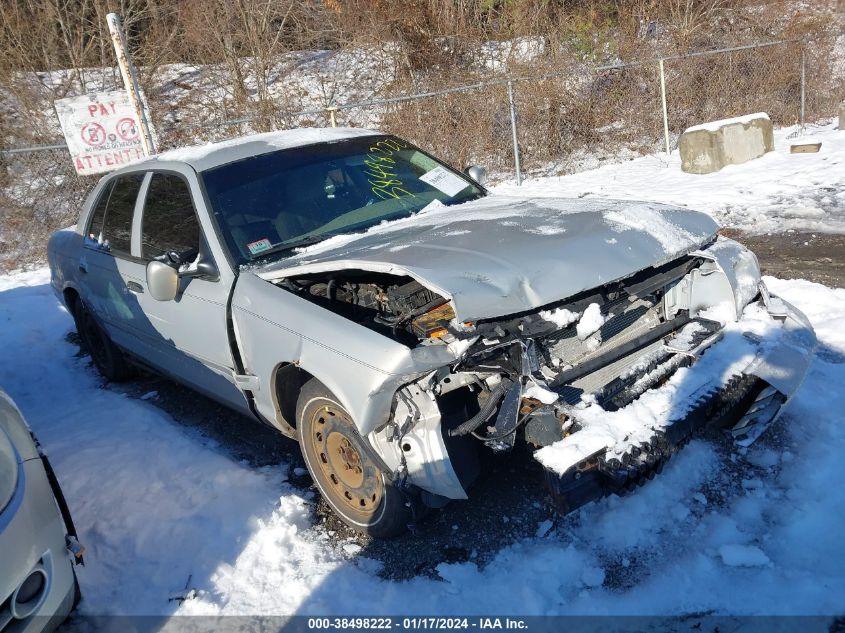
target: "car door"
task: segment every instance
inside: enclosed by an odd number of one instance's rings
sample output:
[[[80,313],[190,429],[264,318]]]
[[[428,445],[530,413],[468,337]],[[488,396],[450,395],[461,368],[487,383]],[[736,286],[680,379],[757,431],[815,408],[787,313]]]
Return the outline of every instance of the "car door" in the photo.
[[[212,278],[188,274],[181,276],[176,300],[170,301],[156,301],[148,292],[145,275],[141,283],[143,290],[137,296],[140,305],[153,330],[161,348],[162,370],[214,398],[249,412],[247,400],[235,384],[235,366],[229,342],[227,304],[234,275],[222,256],[214,253],[207,235],[214,237],[213,227],[202,225],[194,200],[202,200],[195,174],[186,167],[172,170],[151,172],[142,194],[144,204],[139,204],[136,228],[138,232],[139,266],[138,275],[154,259],[178,266],[183,270],[190,269],[202,252],[203,261],[211,261],[218,273]]]
[[[149,325],[135,294],[143,280],[138,277],[138,262],[132,255],[132,238],[134,214],[145,179],[145,173],[120,174],[104,186],[92,212],[86,232],[79,267],[83,299],[94,313],[111,338],[117,345],[142,358],[150,358],[156,351],[148,339]]]

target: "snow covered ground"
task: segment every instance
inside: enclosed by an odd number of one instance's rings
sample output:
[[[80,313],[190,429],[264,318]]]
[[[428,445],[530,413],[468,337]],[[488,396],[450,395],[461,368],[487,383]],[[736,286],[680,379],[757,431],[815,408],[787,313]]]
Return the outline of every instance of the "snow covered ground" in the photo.
[[[845,289],[832,290],[809,282],[766,279],[771,289],[806,311],[819,336],[822,348],[788,415],[762,441],[741,455],[702,440],[694,441],[670,462],[664,473],[629,497],[604,499],[553,525],[538,524],[538,536],[507,544],[484,569],[471,562],[438,565],[439,579],[420,577],[399,583],[379,578],[378,564],[351,548],[333,547],[325,530],[311,525],[312,498],[286,483],[286,465],[256,469],[234,460],[221,448],[178,425],[154,405],[107,388],[67,336],[73,322],[49,289],[46,269],[0,277],[0,349],[5,350],[0,382],[17,402],[54,461],[88,552],[85,568],[78,569],[85,598],[80,607],[83,614],[323,614],[327,613],[670,614],[708,611],[733,614],[834,614],[845,607],[845,542],[836,526],[845,524],[845,491],[839,483],[845,435],[841,411],[845,410],[845,335],[840,326],[845,313]],[[169,600],[187,587],[196,594],[182,603]]]
[[[231,451],[179,424],[150,401],[131,397],[105,384],[67,336],[74,324],[50,291],[47,269],[0,276],[0,384],[17,402],[53,460],[87,550],[86,567],[78,569],[84,597],[82,614],[447,614],[832,614],[845,612],[845,488],[841,485],[845,400],[845,292],[804,281],[765,280],[769,288],[807,313],[821,342],[818,354],[788,413],[752,449],[738,453],[716,443],[696,439],[671,460],[661,476],[625,498],[606,498],[554,523],[538,521],[535,537],[502,542],[501,550],[484,567],[472,562],[438,564],[436,577],[391,582],[378,576],[380,564],[354,545],[338,546],[323,526],[313,526],[314,495],[288,483],[288,464],[255,468],[232,457]],[[812,131],[824,144],[819,155],[788,155],[787,130],[777,132],[776,151],[757,161],[708,176],[683,175],[676,158],[647,157],[581,174],[498,187],[505,194],[607,196],[682,204],[707,211],[723,222],[757,231],[785,229],[845,230],[845,133],[827,125]]]
[[[681,171],[679,153],[652,155],[564,176],[529,179],[519,188],[512,181],[496,187],[495,191],[510,195],[555,196],[641,200],[681,205],[708,213],[724,226],[741,229],[753,233],[763,233],[788,229],[841,233],[845,232],[845,130],[839,130],[837,121],[807,127],[807,133],[823,144],[818,154],[790,154],[790,146],[798,129],[794,127],[775,130],[775,150],[756,160],[740,165],[729,166],[716,173],[704,175],[687,174]]]

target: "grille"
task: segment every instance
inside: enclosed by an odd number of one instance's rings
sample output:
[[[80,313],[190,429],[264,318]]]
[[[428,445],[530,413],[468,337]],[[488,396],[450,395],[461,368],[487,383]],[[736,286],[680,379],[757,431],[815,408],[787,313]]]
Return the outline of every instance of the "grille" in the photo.
[[[563,365],[576,365],[601,355],[649,331],[660,323],[659,303],[651,298],[630,300],[627,297],[607,305],[603,313],[612,315],[597,332],[583,341],[578,338],[574,327],[568,328],[556,339],[547,342],[549,355]]]

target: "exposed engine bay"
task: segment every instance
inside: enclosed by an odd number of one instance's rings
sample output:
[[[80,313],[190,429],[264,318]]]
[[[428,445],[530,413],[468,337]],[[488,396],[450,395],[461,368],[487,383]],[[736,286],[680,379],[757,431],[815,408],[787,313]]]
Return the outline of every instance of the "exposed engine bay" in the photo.
[[[582,430],[581,412],[590,405],[608,413],[625,408],[644,394],[665,384],[680,368],[692,366],[708,347],[719,340],[726,322],[706,317],[707,310],[724,303],[735,318],[758,293],[759,271],[755,257],[737,244],[720,246],[707,253],[707,248],[538,309],[495,319],[459,322],[449,300],[409,277],[355,270],[282,279],[278,284],[304,298],[411,348],[446,345],[456,349],[454,361],[397,390],[390,418],[368,437],[397,480],[415,485],[427,505],[438,506],[453,498],[466,498],[466,491],[478,473],[478,450],[506,452],[522,441],[534,450],[558,444]],[[787,398],[787,388],[776,389],[766,381],[766,365],[757,375],[738,375],[702,394],[683,418],[668,420],[645,440],[610,449],[600,447],[562,472],[547,470],[553,498],[561,511],[569,511],[602,494],[621,490],[653,476],[668,456],[698,430],[712,423],[729,430],[738,441],[753,441],[774,419]]]
[[[293,279],[285,279],[280,282],[281,286],[353,321],[412,347],[421,341],[445,332],[444,328],[455,315],[447,300],[409,277],[360,271],[342,271],[327,278],[325,274]]]

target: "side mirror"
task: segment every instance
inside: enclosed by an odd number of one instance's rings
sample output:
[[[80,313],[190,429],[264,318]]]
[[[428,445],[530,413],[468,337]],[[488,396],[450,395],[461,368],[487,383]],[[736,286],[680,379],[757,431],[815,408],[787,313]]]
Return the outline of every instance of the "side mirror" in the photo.
[[[215,281],[219,279],[219,272],[214,262],[204,259],[200,255],[200,260],[197,262],[194,276],[202,277],[210,281]]]
[[[171,301],[175,299],[178,291],[179,279],[178,272],[170,266],[160,261],[152,260],[147,264],[146,271],[146,276],[147,286],[151,296],[158,301]]]
[[[484,185],[487,179],[487,173],[485,168],[480,166],[469,166],[464,172],[466,175],[479,184]]]

